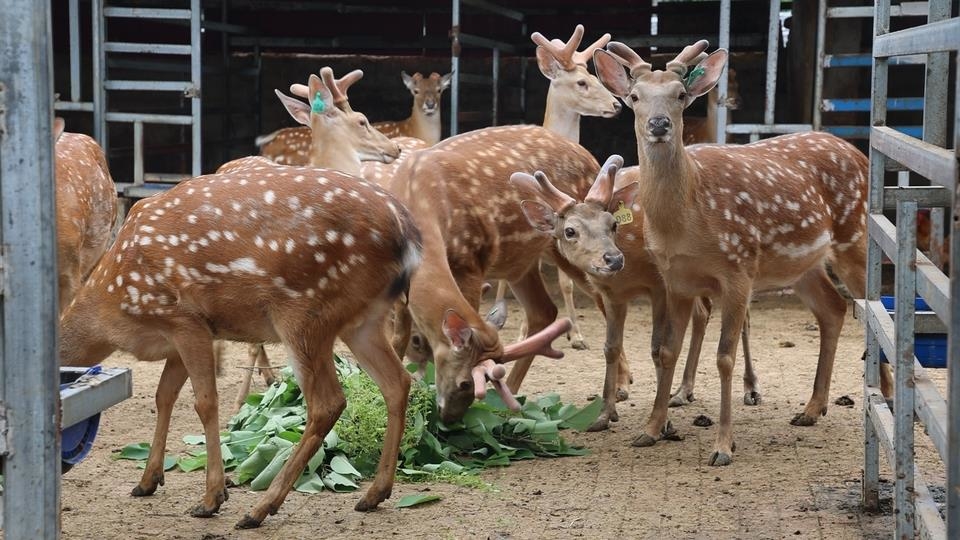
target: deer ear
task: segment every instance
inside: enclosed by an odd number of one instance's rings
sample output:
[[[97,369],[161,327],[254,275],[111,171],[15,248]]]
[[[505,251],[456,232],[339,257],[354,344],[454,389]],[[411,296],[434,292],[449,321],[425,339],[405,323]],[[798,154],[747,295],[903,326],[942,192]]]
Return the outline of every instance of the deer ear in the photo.
[[[728,54],[726,49],[718,49],[701,62],[695,67],[689,71],[687,76],[684,81],[688,95],[686,101],[688,105],[693,102],[696,98],[709,92],[717,83],[727,62]]]
[[[552,208],[540,202],[531,200],[523,200],[521,203],[521,208],[528,222],[537,230],[546,233],[553,233],[556,227],[557,216]]]
[[[404,84],[409,90],[413,91],[413,78],[408,74],[404,71],[401,71],[401,77]]]
[[[561,70],[561,67],[553,55],[543,47],[538,46],[536,49],[536,54],[538,66],[542,74],[547,78],[551,80],[555,79],[559,74]]]
[[[310,127],[310,107],[301,101],[294,98],[290,97],[275,89],[275,93],[290,115],[299,123]]]
[[[442,323],[442,331],[449,341],[452,347],[456,350],[461,349],[468,344],[473,333],[473,331],[465,319],[464,319],[452,309],[448,309],[445,314]]]
[[[607,208],[608,212],[612,213],[618,210],[621,202],[625,208],[630,209],[633,204],[635,199],[639,193],[640,183],[635,181],[627,185],[616,190],[613,195]]]
[[[58,140],[63,133],[65,129],[65,123],[63,118],[59,117],[55,117],[53,122],[52,129],[52,135],[54,143]]]
[[[624,98],[628,95],[632,82],[625,69],[618,60],[605,50],[599,49],[594,52],[594,62],[598,77],[604,86],[612,93],[620,98]]]
[[[311,74],[308,81],[309,94],[308,104],[311,111],[316,114],[332,114],[336,109],[332,92],[318,75]]]
[[[441,92],[449,88],[451,84],[451,81],[453,76],[453,72],[443,75],[440,79],[440,90]]]

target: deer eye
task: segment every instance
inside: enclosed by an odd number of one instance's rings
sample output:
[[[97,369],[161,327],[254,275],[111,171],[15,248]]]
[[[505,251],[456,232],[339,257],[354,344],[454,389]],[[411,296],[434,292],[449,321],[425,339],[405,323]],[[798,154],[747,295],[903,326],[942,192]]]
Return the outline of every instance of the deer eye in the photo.
[[[614,233],[617,232],[618,228],[618,223],[615,221],[614,221],[611,229]]]
[[[635,103],[639,101],[639,100],[638,96],[634,93],[633,93],[629,95],[629,97],[631,100],[631,101]]]
[[[587,87],[587,83],[586,81],[581,79],[577,81],[577,85],[582,88],[586,88]]]
[[[564,230],[564,234],[567,239],[571,239],[575,238],[577,234],[575,229],[571,227],[566,227]]]
[[[678,95],[678,100],[683,101],[687,98],[687,93],[685,92],[680,92],[679,97]]]

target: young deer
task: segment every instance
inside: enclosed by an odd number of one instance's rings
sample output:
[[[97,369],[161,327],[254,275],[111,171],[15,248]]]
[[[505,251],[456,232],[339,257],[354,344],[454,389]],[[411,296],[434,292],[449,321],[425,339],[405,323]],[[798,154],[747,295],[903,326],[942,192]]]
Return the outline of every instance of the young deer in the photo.
[[[292,165],[308,165],[312,151],[313,137],[310,127],[299,127],[283,128],[269,134],[257,137],[254,143],[261,149],[259,154],[279,164]],[[336,89],[334,104],[338,108],[346,112],[352,112],[347,95],[349,88],[363,77],[363,72],[359,70],[354,70],[343,77],[332,81],[330,85]],[[308,102],[312,101],[312,96],[307,96],[308,88],[300,84],[291,85],[290,92]]]
[[[389,190],[408,205],[424,236],[424,263],[411,284],[409,310],[398,313],[398,332],[394,344],[403,356],[410,336],[410,315],[432,346],[436,362],[438,401],[443,421],[458,420],[476,396],[470,372],[481,359],[499,356],[503,350],[522,351],[524,357],[512,368],[507,385],[515,392],[531,364],[533,351],[552,356],[560,355],[545,343],[540,347],[517,349],[522,343],[503,348],[496,330],[477,314],[484,278],[506,279],[524,308],[530,334],[548,327],[558,312],[544,288],[537,261],[550,250],[550,241],[528,227],[521,212],[519,192],[509,184],[509,173],[517,169],[544,169],[556,179],[561,188],[581,197],[586,194],[599,167],[586,149],[539,126],[507,126],[483,129],[455,136],[416,153],[400,167]],[[550,326],[553,338],[569,326]]]
[[[59,309],[62,314],[93,267],[111,243],[116,212],[116,189],[110,174],[102,148],[88,135],[64,132],[65,125],[63,119],[58,117],[54,120],[55,162],[55,177],[59,298]]]
[[[610,39],[610,34],[606,34],[582,51],[577,51],[584,34],[584,27],[578,23],[572,36],[565,42],[558,39],[549,40],[537,31],[532,34],[530,39],[537,45],[536,54],[538,66],[541,72],[550,82],[547,94],[543,127],[579,144],[580,134],[580,117],[585,116],[598,116],[606,118],[617,116],[621,109],[621,103],[586,68],[595,50],[603,47]],[[584,351],[587,347],[579,325],[573,295],[574,291],[573,280],[562,271],[558,271],[558,280],[564,303],[564,312],[573,321],[572,336],[572,348]],[[501,280],[497,293],[497,300],[505,296],[506,283]],[[629,376],[628,367],[623,366]]]
[[[401,136],[418,138],[424,141],[428,146],[432,146],[441,140],[442,121],[440,111],[441,95],[450,85],[452,72],[442,76],[435,72],[426,78],[419,72],[411,76],[402,71],[401,76],[404,84],[411,93],[414,99],[410,118],[400,121],[385,121],[374,123],[373,127],[391,138]]]
[[[613,93],[623,98],[634,110],[639,162],[634,178],[638,179],[645,239],[667,285],[667,321],[658,361],[658,385],[653,410],[635,446],[648,446],[674,433],[666,414],[673,372],[695,297],[712,296],[720,303],[722,324],[717,363],[721,381],[721,413],[716,445],[708,463],[712,465],[729,465],[734,447],[731,417],[731,379],[738,339],[751,293],[757,290],[791,285],[819,321],[821,346],[813,393],[804,410],[792,419],[794,425],[811,425],[826,412],[832,366],[847,306],[826,273],[827,260],[856,298],[864,295],[867,160],[854,146],[830,134],[810,132],[782,136],[747,145],[700,145],[684,148],[682,111],[714,86],[727,60],[726,50],[716,51],[688,72],[687,65],[702,54],[708,42],[701,41],[684,49],[663,71],[655,71],[630,48],[617,42],[594,55],[599,77]]]
[[[720,97],[719,87],[714,87],[707,95],[707,117],[684,117],[684,144],[713,143],[718,142],[716,134]],[[731,119],[731,111],[739,109],[742,104],[742,99],[739,93],[739,85],[737,81],[735,69],[728,68],[728,79],[727,96],[723,103],[728,125]],[[727,143],[726,139],[722,142]]]
[[[221,454],[212,340],[223,339],[253,343],[283,342],[310,412],[303,438],[261,501],[237,524],[240,528],[255,527],[277,509],[343,409],[345,401],[332,361],[334,339],[340,337],[383,393],[389,416],[380,463],[372,486],[356,505],[357,510],[371,510],[391,494],[410,381],[386,334],[385,325],[395,300],[403,296],[421,257],[420,235],[407,209],[388,192],[361,179],[333,170],[273,165],[195,178],[135,205],[113,244],[63,315],[60,346],[62,365],[92,365],[119,348],[144,361],[166,360],[157,391],[157,425],[147,466],[133,496],[151,495],[164,482],[163,457],[172,408],[183,383],[189,378],[196,396],[195,408],[203,423],[208,455],[205,495],[190,514],[199,517],[213,516],[227,498]]]

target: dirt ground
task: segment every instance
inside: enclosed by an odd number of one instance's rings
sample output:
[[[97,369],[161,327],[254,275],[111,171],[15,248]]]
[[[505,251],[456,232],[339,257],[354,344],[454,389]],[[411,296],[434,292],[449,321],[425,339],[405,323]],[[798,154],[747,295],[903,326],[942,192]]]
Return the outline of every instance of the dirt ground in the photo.
[[[232,526],[261,496],[244,488],[233,488],[218,517],[194,519],[184,513],[200,499],[205,481],[202,473],[167,472],[166,482],[153,497],[132,498],[129,494],[141,475],[134,462],[113,460],[110,453],[127,444],[151,439],[155,416],[153,394],[162,366],[158,363],[139,363],[127,356],[115,355],[106,363],[134,368],[134,397],[105,412],[93,454],[63,477],[63,538],[185,539],[320,538],[757,538],[887,538],[893,533],[893,520],[886,500],[887,513],[865,515],[858,506],[862,460],[862,328],[849,309],[832,381],[831,400],[846,394],[856,402],[852,407],[834,405],[815,427],[794,427],[788,423],[811,393],[819,341],[813,317],[794,297],[775,294],[760,297],[753,305],[752,349],[761,381],[763,404],[750,408],[739,402],[739,374],[735,379],[734,423],[737,448],[732,466],[708,467],[715,427],[695,427],[691,421],[701,413],[716,419],[719,413],[719,389],[714,360],[719,325],[715,318],[708,331],[693,405],[671,410],[671,419],[685,439],[678,442],[661,442],[650,448],[630,447],[653,403],[654,377],[648,346],[650,322],[649,305],[639,300],[629,316],[626,345],[635,379],[629,400],[620,404],[621,420],[603,433],[566,433],[567,438],[592,450],[589,456],[517,463],[482,474],[495,489],[484,491],[443,484],[396,484],[392,497],[373,513],[357,513],[352,509],[360,493],[304,495],[292,492],[276,516],[270,516],[258,531],[236,531]],[[537,359],[523,387],[526,393],[558,391],[564,400],[582,405],[601,389],[603,318],[580,296],[581,321],[590,349],[576,352],[562,338],[556,342],[567,354],[563,360]],[[167,452],[178,453],[186,449],[180,437],[202,432],[188,384],[175,409]],[[221,424],[225,424],[241,370],[229,367],[220,381]],[[401,511],[393,506],[400,496],[425,490],[442,495],[442,501]],[[942,470],[928,448],[917,452],[929,478],[942,484]],[[243,345],[229,345],[230,367],[245,363]],[[514,339],[520,319],[514,303],[504,339]],[[275,361],[283,360],[279,347],[268,350]],[[884,477],[891,477],[884,462]]]

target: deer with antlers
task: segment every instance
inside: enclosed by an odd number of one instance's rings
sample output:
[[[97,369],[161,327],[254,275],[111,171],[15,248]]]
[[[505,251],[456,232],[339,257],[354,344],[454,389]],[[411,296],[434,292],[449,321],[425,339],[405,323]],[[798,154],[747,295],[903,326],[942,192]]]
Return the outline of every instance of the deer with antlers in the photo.
[[[257,170],[251,167],[186,180],[168,191],[134,204],[111,249],[102,258],[61,318],[60,348],[62,365],[92,365],[118,349],[132,353],[141,361],[166,360],[157,391],[157,424],[146,468],[133,496],[151,495],[164,482],[163,455],[173,404],[188,378],[193,386],[197,412],[203,422],[208,456],[205,495],[190,513],[198,518],[214,515],[227,498],[221,454],[212,339],[252,342],[283,342],[310,412],[303,438],[261,501],[238,523],[238,527],[255,527],[277,510],[345,406],[332,358],[334,340],[340,337],[382,391],[389,415],[381,460],[372,486],[356,505],[357,510],[371,510],[391,494],[404,418],[410,379],[390,345],[385,326],[395,301],[404,295],[421,258],[420,234],[410,214],[394,196],[369,182],[334,170],[273,165]],[[312,83],[328,105],[331,96]]]
[[[411,76],[402,70],[401,75],[404,85],[410,92],[413,98],[411,114],[407,119],[399,121],[384,121],[373,124],[375,128],[391,138],[402,136],[417,138],[423,140],[429,147],[441,140],[442,120],[440,111],[441,95],[450,85],[452,73],[441,75],[435,72],[426,77],[418,72]]]
[[[65,121],[59,117],[54,120],[53,133],[55,148],[55,179],[59,297],[59,308],[62,314],[93,267],[110,245],[116,213],[116,188],[110,175],[103,150],[96,141],[84,134],[65,132]]]
[[[411,285],[408,310],[398,314],[398,334],[393,342],[402,356],[410,339],[410,322],[415,322],[431,345],[436,363],[438,403],[443,421],[459,419],[476,396],[471,370],[487,357],[519,358],[511,370],[506,384],[515,392],[530,365],[534,353],[559,357],[547,340],[569,329],[569,320],[555,321],[557,310],[544,287],[538,266],[539,257],[549,254],[550,242],[530,229],[523,219],[518,191],[509,184],[509,173],[517,168],[543,169],[556,178],[561,188],[579,196],[588,194],[598,165],[586,149],[539,126],[506,126],[483,129],[455,136],[416,153],[400,167],[390,185],[390,191],[408,205],[424,236],[424,263]],[[547,331],[546,337],[527,347],[521,343],[503,347],[496,330],[477,314],[484,278],[507,279],[525,311],[529,335]]]
[[[826,273],[827,260],[855,297],[864,295],[867,160],[854,146],[832,135],[814,132],[786,135],[746,145],[700,145],[684,148],[682,110],[714,86],[726,63],[727,53],[724,49],[705,56],[706,40],[685,48],[663,71],[655,70],[629,47],[615,41],[594,55],[599,78],[634,110],[639,162],[631,177],[638,179],[645,241],[665,280],[667,320],[657,361],[658,385],[653,409],[642,434],[632,443],[646,447],[675,432],[668,421],[667,408],[675,364],[695,299],[703,295],[719,301],[722,322],[717,364],[721,382],[721,411],[717,439],[708,463],[712,465],[729,465],[734,449],[731,414],[731,378],[737,343],[752,291],[790,285],[819,321],[821,344],[813,394],[803,411],[792,419],[794,425],[812,425],[827,410],[831,371],[847,304]],[[687,65],[703,58],[691,71]]]

